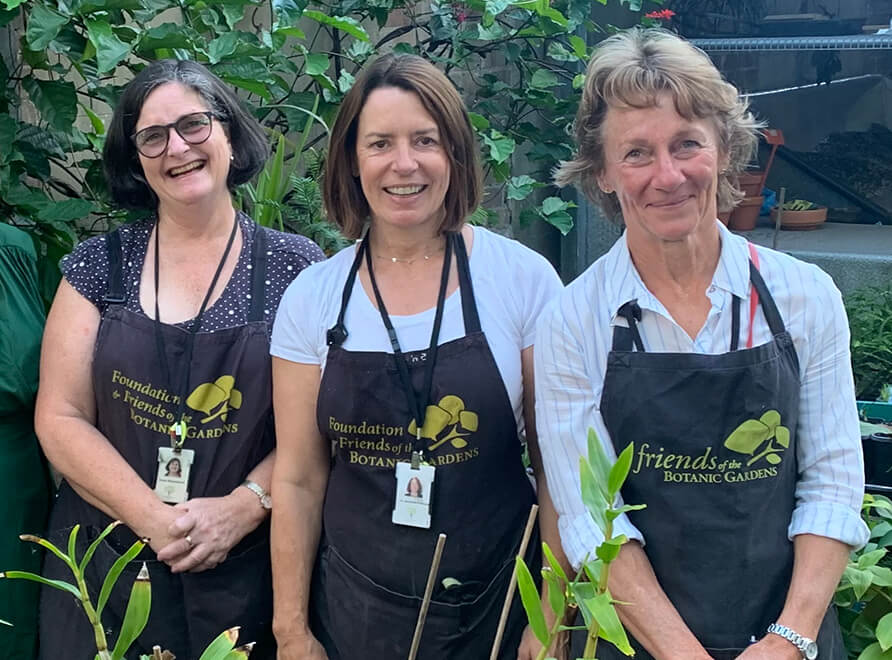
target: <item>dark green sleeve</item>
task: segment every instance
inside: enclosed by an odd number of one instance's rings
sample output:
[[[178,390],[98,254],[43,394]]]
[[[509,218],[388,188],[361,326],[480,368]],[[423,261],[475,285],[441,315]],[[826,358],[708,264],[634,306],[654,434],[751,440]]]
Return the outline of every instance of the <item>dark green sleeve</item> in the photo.
[[[39,292],[35,257],[33,251],[20,244],[0,243],[0,418],[31,408],[37,387],[40,345],[45,317],[43,305]]]

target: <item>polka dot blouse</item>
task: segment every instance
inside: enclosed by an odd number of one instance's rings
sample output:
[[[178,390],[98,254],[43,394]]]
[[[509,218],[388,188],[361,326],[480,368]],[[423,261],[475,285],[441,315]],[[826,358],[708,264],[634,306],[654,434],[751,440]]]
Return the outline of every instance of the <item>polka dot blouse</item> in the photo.
[[[271,330],[279,302],[285,290],[302,269],[325,258],[320,248],[312,241],[302,236],[266,229],[268,256],[264,314]],[[251,288],[253,237],[255,222],[242,212],[238,216],[243,239],[242,246],[236,267],[222,294],[202,317],[201,332],[207,332],[239,326],[247,323],[251,302]],[[108,290],[109,271],[105,236],[98,236],[84,242],[61,261],[61,271],[71,286],[92,303],[103,313],[109,304],[103,300]],[[139,283],[154,218],[135,222],[121,227],[122,261],[126,301],[124,305],[129,311],[145,315],[139,300]],[[189,320],[176,325],[186,328]]]

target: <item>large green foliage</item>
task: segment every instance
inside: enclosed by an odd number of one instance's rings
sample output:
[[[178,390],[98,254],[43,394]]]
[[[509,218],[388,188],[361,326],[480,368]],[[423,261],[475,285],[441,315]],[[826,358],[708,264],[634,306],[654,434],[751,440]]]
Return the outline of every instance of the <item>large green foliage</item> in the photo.
[[[569,133],[584,64],[601,29],[592,19],[608,0],[471,0],[465,4],[433,0],[422,4],[400,0],[338,0],[331,4],[301,0],[0,0],[0,27],[22,15],[25,25],[18,62],[11,71],[0,59],[0,214],[31,231],[40,249],[44,290],[49,295],[58,280],[57,262],[85,232],[104,230],[128,217],[110,205],[99,159],[109,113],[126,82],[150,60],[167,57],[198,59],[236,89],[267,128],[285,136],[284,161],[275,162],[265,178],[239,196],[249,211],[259,205],[272,224],[307,232],[331,250],[339,246],[338,236],[323,223],[315,187],[327,128],[363,62],[386,49],[418,53],[436,63],[467,94],[490,185],[485,207],[526,199],[541,187],[519,220],[544,219],[566,234],[572,225],[572,205],[548,188],[549,174],[557,161],[572,154]],[[480,208],[473,218],[477,223],[492,220],[493,212]],[[619,0],[637,10],[641,0]]]

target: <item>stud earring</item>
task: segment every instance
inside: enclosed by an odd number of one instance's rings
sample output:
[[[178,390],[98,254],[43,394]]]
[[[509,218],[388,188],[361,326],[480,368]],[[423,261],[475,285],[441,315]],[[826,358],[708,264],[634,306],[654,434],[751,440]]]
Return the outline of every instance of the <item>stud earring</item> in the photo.
[[[230,156],[230,161],[234,161],[234,155],[232,152]]]

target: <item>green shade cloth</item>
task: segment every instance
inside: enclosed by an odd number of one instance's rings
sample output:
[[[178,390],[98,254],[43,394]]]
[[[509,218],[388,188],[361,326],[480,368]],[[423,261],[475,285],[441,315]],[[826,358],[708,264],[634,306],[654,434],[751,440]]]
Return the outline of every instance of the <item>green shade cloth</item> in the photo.
[[[33,406],[38,380],[39,351],[45,315],[39,293],[34,246],[27,234],[5,223],[0,223],[0,513],[0,570],[17,570],[40,571],[42,555],[38,546],[20,541],[18,535],[24,533],[44,534],[51,491],[49,475],[33,429]],[[0,619],[13,623],[14,627],[0,626],[0,648],[6,660],[32,660],[36,657],[38,588],[36,584],[17,580],[0,580]]]

